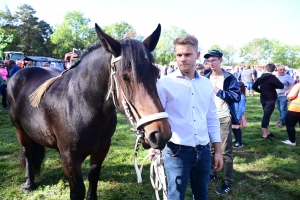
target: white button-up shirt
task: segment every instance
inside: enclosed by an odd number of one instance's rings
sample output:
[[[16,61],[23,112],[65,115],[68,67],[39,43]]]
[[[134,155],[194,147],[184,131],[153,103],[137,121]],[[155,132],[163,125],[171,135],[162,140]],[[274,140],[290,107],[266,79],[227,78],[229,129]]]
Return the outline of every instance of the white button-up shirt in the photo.
[[[197,73],[195,73],[195,77],[191,80],[183,75],[179,69],[174,72],[164,77],[157,82],[158,95],[165,110],[169,115],[168,119],[172,130],[172,136],[170,141],[176,144],[194,147],[198,145],[206,145],[211,141],[212,143],[217,142],[221,142],[220,133],[220,125],[218,117],[214,97],[215,99],[214,89],[209,79],[202,77]]]

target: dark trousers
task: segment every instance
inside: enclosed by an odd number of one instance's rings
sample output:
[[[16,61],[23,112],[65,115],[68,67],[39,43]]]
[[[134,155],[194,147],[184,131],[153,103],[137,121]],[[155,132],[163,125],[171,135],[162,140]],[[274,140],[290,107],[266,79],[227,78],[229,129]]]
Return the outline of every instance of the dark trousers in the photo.
[[[275,108],[275,104],[276,100],[271,100],[273,101],[260,99],[263,109],[263,116],[261,126],[263,128],[268,128],[271,116]]]
[[[6,89],[6,85],[0,85],[0,92],[2,96],[2,105],[3,107],[7,107],[6,99],[7,93]]]
[[[295,127],[297,123],[300,123],[300,112],[287,111],[289,112],[287,112],[286,121],[286,128],[289,138],[289,140],[293,143],[295,143],[296,139],[296,132]]]

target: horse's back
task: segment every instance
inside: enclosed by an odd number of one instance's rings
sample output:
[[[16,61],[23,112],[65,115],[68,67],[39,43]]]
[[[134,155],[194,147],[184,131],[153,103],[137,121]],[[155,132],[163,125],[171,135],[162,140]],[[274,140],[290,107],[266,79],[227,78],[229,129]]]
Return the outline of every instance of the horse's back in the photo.
[[[15,100],[18,95],[22,94],[22,90],[29,91],[27,92],[33,91],[40,85],[46,81],[46,80],[58,75],[60,74],[59,70],[51,68],[32,67],[28,67],[18,71],[13,77],[9,79],[7,91],[8,92],[8,96],[12,97]]]

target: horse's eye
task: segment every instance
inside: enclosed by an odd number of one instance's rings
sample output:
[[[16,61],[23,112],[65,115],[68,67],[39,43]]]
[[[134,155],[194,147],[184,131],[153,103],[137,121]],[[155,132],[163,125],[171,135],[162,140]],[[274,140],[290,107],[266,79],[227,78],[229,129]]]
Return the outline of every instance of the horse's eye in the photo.
[[[123,79],[125,82],[129,82],[130,80],[129,76],[127,75],[129,74],[123,74]]]

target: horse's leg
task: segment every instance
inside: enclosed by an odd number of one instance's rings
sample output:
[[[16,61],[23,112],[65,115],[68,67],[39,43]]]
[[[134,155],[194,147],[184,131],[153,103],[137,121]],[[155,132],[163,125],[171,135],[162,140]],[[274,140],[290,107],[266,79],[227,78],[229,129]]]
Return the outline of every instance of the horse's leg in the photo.
[[[110,117],[107,122],[105,131],[100,132],[102,136],[100,139],[100,144],[97,152],[96,152],[90,156],[90,168],[88,174],[89,188],[87,194],[87,199],[90,200],[97,200],[97,187],[100,175],[101,169],[102,164],[109,150],[111,142],[111,139],[115,131],[117,122],[117,117],[115,111]]]
[[[27,193],[37,188],[37,187],[34,181],[35,179],[35,173],[39,174],[41,167],[41,165],[43,161],[45,153],[45,148],[40,145],[34,142],[22,129],[18,128],[17,131],[17,136],[18,140],[23,147],[22,148],[20,152],[20,159],[21,169],[25,168],[26,169],[25,178],[25,182],[23,186],[23,193]]]
[[[87,200],[97,200],[97,189],[98,181],[100,176],[101,168],[103,162],[109,150],[111,141],[110,138],[105,145],[96,153],[91,155],[90,158],[90,168],[88,174],[89,188],[87,194]]]
[[[67,176],[69,181],[70,191],[70,199],[73,200],[83,200],[85,196],[85,187],[83,182],[81,165],[84,159],[81,159],[79,155],[81,154],[78,152],[72,152],[69,150],[61,149],[60,147],[60,150],[62,161],[64,171]]]
[[[32,168],[32,154],[33,148],[31,147],[25,147],[23,146],[21,151],[20,153],[21,163],[21,168],[25,167],[26,172],[25,173],[25,182],[23,186],[23,191],[24,193],[28,193],[33,190],[37,188],[37,187],[34,181],[35,179],[35,175]]]

